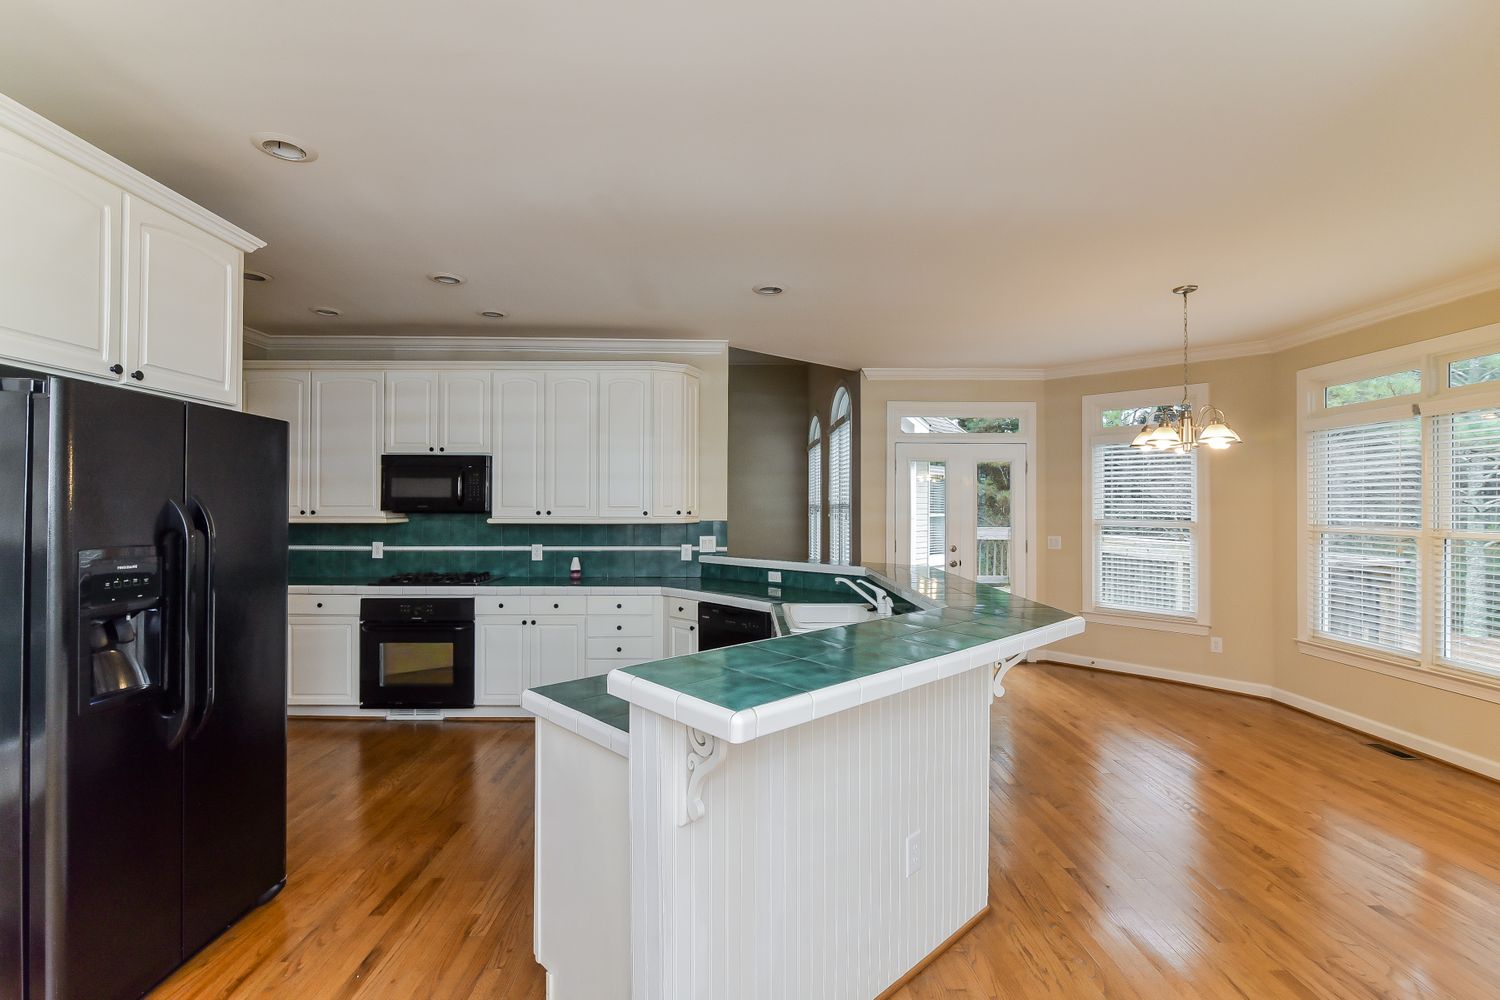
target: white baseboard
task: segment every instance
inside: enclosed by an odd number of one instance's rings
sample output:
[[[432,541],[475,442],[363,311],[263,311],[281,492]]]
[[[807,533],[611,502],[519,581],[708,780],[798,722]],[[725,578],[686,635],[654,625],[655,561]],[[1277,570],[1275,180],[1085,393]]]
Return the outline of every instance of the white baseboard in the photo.
[[[288,707],[288,717],[293,718],[355,719],[375,721],[387,721],[387,709],[361,709],[356,706],[293,705]],[[444,719],[453,721],[472,720],[534,720],[533,714],[519,707],[499,706],[480,706],[472,709],[443,709]]]
[[[1500,762],[1440,742],[1420,735],[1271,685],[1063,652],[1044,648],[1034,651],[1029,659],[1078,666],[1148,678],[1166,680],[1232,693],[1266,698],[1344,726],[1496,780],[1500,780]]]

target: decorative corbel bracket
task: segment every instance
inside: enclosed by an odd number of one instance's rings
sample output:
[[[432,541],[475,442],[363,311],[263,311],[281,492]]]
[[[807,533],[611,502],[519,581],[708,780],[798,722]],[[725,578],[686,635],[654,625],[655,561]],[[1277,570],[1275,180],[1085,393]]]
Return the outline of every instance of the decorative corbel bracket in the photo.
[[[993,668],[993,694],[996,699],[1005,696],[1005,689],[1003,685],[1003,679],[1006,673],[1025,658],[1026,653],[1022,652],[1005,659],[996,662]]]
[[[723,760],[727,752],[727,745],[724,741],[691,727],[685,727],[686,743],[683,808],[679,815],[678,826],[684,826],[702,817],[706,810],[702,795],[703,783]]]

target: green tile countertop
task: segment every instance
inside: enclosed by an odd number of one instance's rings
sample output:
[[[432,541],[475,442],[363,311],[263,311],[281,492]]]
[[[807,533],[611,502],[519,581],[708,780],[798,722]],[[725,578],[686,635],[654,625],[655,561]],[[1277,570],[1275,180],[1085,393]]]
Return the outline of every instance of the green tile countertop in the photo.
[[[562,727],[622,756],[628,756],[629,703],[607,692],[605,675],[598,675],[529,689],[523,693],[521,706],[539,717]]]
[[[1083,631],[1082,617],[928,568],[875,564],[864,568],[874,581],[919,610],[848,626],[776,638],[618,669],[606,676],[608,693],[732,743],[741,743],[987,664],[999,662]]]

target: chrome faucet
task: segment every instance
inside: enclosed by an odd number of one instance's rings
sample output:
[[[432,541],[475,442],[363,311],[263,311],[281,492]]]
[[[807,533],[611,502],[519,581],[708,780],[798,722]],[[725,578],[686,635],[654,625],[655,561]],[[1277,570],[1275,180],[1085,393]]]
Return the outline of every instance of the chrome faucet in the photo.
[[[893,614],[893,602],[889,595],[881,588],[867,581],[857,581],[844,577],[837,577],[835,583],[847,586],[873,605],[878,616],[887,617]]]

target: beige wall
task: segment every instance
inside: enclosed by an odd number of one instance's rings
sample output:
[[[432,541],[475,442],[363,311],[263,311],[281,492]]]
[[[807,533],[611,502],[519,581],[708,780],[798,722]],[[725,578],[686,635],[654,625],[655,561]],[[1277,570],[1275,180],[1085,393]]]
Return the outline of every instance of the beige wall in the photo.
[[[550,362],[565,364],[570,361],[603,361],[625,363],[632,361],[656,361],[688,365],[700,370],[699,472],[700,476],[699,515],[705,520],[728,520],[728,351],[726,346],[714,354],[656,353],[638,355],[528,352],[503,352],[484,359],[498,365],[508,362]],[[327,352],[314,348],[276,350],[268,359],[264,350],[253,348],[260,357],[251,358],[247,349],[247,360],[322,360],[328,358]],[[361,353],[360,361],[414,361],[413,355],[389,349],[381,350],[372,349]],[[445,360],[469,362],[482,360],[472,352],[450,357],[421,357],[421,364],[440,367]],[[328,362],[354,360],[347,357],[339,357]]]
[[[1457,749],[1449,758],[1500,772],[1500,705],[1484,699],[1301,654],[1295,643],[1299,625],[1297,598],[1298,479],[1296,437],[1296,373],[1305,368],[1500,322],[1499,290],[1416,313],[1275,354],[1193,364],[1191,380],[1209,384],[1211,400],[1227,412],[1246,444],[1227,452],[1209,454],[1211,633],[1224,639],[1224,653],[1209,653],[1209,637],[1096,624],[1058,648],[1079,655],[1203,675],[1228,685],[1258,685],[1282,690],[1307,707],[1328,706],[1344,721],[1357,726],[1361,721]],[[1180,383],[1176,366],[1039,382],[954,381],[864,382],[863,536],[867,552],[887,552],[885,406],[889,400],[1038,401],[1040,441],[1032,473],[1037,476],[1038,600],[1064,608],[1079,609],[1083,598],[1082,396]],[[1046,535],[1061,535],[1064,548],[1054,552],[1044,546]]]
[[[734,444],[733,461],[728,464],[728,507],[732,553],[769,559],[804,560],[807,552],[807,488],[808,376],[806,365],[734,364],[729,368],[728,433]]]

